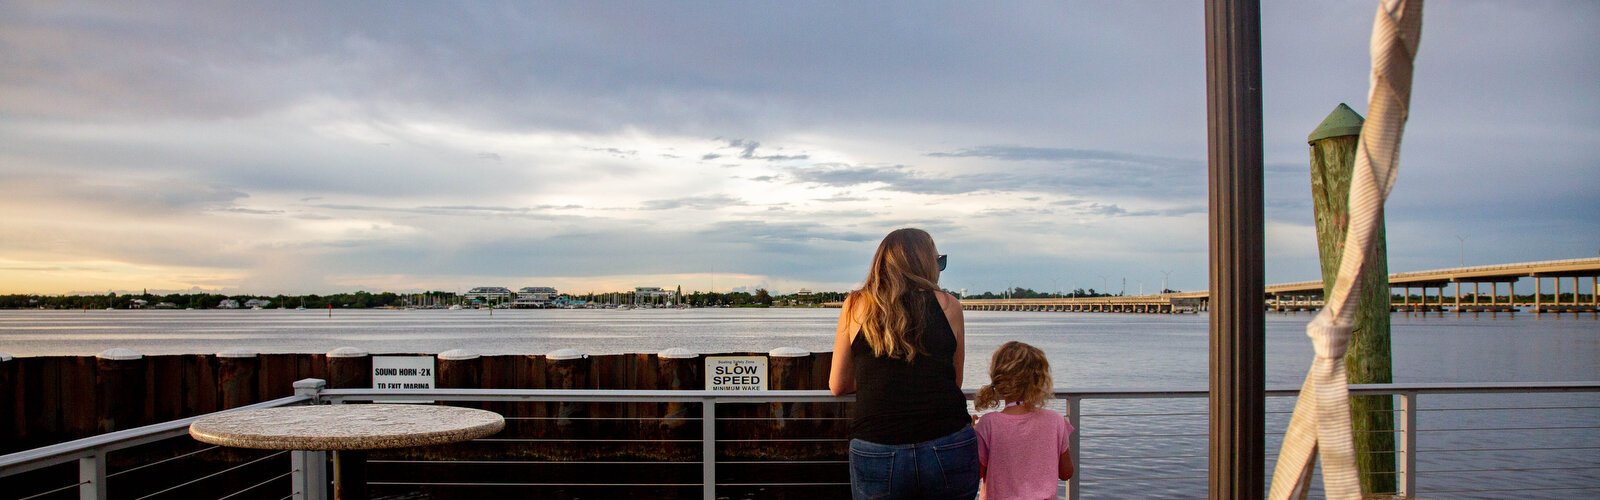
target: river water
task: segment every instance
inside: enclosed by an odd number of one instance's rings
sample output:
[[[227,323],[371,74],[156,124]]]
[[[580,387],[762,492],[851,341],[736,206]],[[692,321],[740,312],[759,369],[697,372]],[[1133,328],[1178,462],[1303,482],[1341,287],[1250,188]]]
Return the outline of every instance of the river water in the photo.
[[[765,351],[780,347],[830,351],[836,309],[666,309],[656,310],[352,310],[230,310],[0,311],[0,351],[16,356],[89,355],[117,346],[148,354],[212,353],[235,347],[263,352],[325,352],[345,345],[376,353],[432,353],[465,348],[487,354],[541,354],[568,347],[592,354],[656,352],[677,346],[701,353]],[[1523,410],[1422,413],[1423,444],[1421,488],[1447,498],[1563,498],[1600,493],[1600,432],[1592,428],[1600,418],[1600,397],[1591,393],[1508,396],[1424,396],[1423,408],[1514,408]],[[969,311],[964,387],[974,389],[986,381],[989,352],[1008,339],[1040,346],[1050,358],[1058,388],[1205,389],[1207,382],[1208,318],[1204,315],[1154,315]],[[1600,320],[1591,315],[1475,314],[1396,314],[1391,317],[1395,382],[1407,383],[1574,381],[1600,381]],[[1186,401],[1086,401],[1081,474],[1084,491],[1095,497],[1185,497],[1205,496],[1205,399]],[[1267,386],[1299,387],[1313,355],[1304,331],[1310,313],[1269,313],[1267,317]],[[1293,400],[1269,400],[1269,436],[1281,433]],[[1474,431],[1485,428],[1565,426],[1577,430]],[[1570,450],[1506,450],[1553,445]],[[1269,437],[1269,453],[1276,454],[1277,440]]]

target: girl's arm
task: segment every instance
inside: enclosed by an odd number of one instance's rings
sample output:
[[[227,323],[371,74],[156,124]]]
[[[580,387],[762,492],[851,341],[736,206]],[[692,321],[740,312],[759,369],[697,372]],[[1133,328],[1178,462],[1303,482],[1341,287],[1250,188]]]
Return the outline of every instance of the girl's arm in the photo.
[[[856,392],[851,345],[855,331],[859,329],[854,312],[854,293],[846,296],[842,305],[837,324],[830,372],[829,387],[832,395],[844,395]]]
[[[939,300],[941,306],[954,335],[956,343],[953,359],[955,374],[955,379],[959,387],[963,382],[965,346],[964,335],[964,316],[959,299],[947,293],[938,292]]]

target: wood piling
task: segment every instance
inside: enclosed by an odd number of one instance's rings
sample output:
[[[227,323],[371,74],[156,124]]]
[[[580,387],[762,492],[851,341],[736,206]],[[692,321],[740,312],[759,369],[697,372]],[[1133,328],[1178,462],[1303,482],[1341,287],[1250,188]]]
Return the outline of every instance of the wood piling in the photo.
[[[1359,136],[1364,119],[1341,102],[1309,136],[1312,193],[1325,297],[1330,297],[1338,274],[1348,229],[1349,197]],[[1380,214],[1372,253],[1366,262],[1370,268],[1354,292],[1359,298],[1353,321],[1354,329],[1345,358],[1349,384],[1392,383],[1392,359],[1390,343],[1390,292],[1383,221]],[[1396,492],[1393,398],[1389,396],[1351,397],[1351,414],[1357,460],[1364,492]],[[1427,312],[1427,293],[1424,285],[1417,310]],[[1406,286],[1403,297],[1409,312],[1410,287]]]
[[[109,349],[95,356],[92,394],[100,396],[95,399],[96,417],[96,432],[103,433],[138,426],[146,400],[146,363],[142,354],[126,349]]]
[[[366,351],[351,347],[341,347],[329,352],[325,356],[328,388],[372,388],[372,362],[371,357]]]
[[[215,358],[217,366],[217,387],[220,391],[220,409],[229,409],[251,404],[262,399],[259,396],[259,376],[260,359],[256,352],[244,350],[228,350],[216,354]]]

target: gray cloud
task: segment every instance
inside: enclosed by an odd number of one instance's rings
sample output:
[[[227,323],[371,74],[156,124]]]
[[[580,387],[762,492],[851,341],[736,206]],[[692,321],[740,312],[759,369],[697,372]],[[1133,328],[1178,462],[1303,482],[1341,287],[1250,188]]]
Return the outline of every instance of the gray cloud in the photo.
[[[1194,168],[1203,167],[1203,163],[1192,160],[1169,158],[1120,152],[1066,148],[1035,147],[1025,146],[983,146],[950,152],[935,152],[926,154],[931,157],[960,158],[978,158],[1014,161],[1038,161],[1065,162],[1087,160],[1130,163],[1166,167]]]
[[[554,214],[548,212],[582,207],[575,205],[565,205],[561,206],[545,205],[534,207],[483,206],[469,205],[398,207],[374,205],[321,203],[306,205],[311,208],[353,212],[364,212],[456,217],[477,216],[510,217],[540,220],[579,219],[575,216]]]
[[[648,200],[642,203],[641,210],[665,210],[683,208],[702,210],[713,210],[728,207],[749,205],[745,201],[723,194],[697,196],[669,199]]]
[[[225,207],[223,208],[215,209],[215,211],[253,215],[278,215],[286,213],[282,210],[255,209],[243,207]]]
[[[1205,205],[1205,94],[1200,3],[1177,3],[1161,10],[1138,4],[1022,3],[1003,10],[965,4],[631,4],[625,10],[556,3],[407,4],[374,16],[369,5],[336,3],[296,9],[274,4],[95,4],[0,2],[0,192],[38,204],[150,218],[228,216],[227,224],[339,219],[365,212],[405,216],[421,235],[322,244],[353,246],[347,262],[303,255],[330,273],[347,266],[390,275],[414,272],[420,254],[442,261],[503,256],[522,273],[583,253],[586,273],[705,268],[684,255],[744,255],[755,241],[771,241],[778,258],[739,260],[741,270],[837,278],[835,267],[805,264],[858,253],[871,242],[773,236],[849,230],[876,237],[896,225],[922,225],[973,240],[1006,240],[1006,229],[961,217],[890,221],[868,214],[846,229],[808,223],[803,205],[767,213],[767,203],[716,216],[775,219],[795,226],[725,226],[727,240],[560,213],[578,206],[516,206],[575,179],[626,184],[660,167],[635,160],[628,136],[653,141],[711,137],[732,130],[749,139],[718,139],[701,158],[778,171],[750,179],[853,191],[817,201],[859,201],[873,191],[945,196],[1094,200],[1083,204],[1040,207],[1032,223],[1067,231],[1074,216],[1193,215]],[[1388,213],[1395,266],[1449,263],[1455,231],[1473,234],[1486,258],[1591,256],[1600,180],[1591,152],[1600,149],[1600,106],[1595,76],[1600,73],[1600,2],[1560,1],[1545,4],[1459,3],[1429,13],[1400,176]],[[1339,101],[1364,110],[1372,5],[1358,2],[1272,2],[1262,5],[1264,121],[1268,218],[1285,226],[1308,224],[1305,135]],[[238,256],[157,243],[171,258],[150,255],[118,229],[84,230],[83,239],[129,238],[107,252],[182,265],[237,266]],[[555,162],[537,156],[543,145],[465,145],[429,140],[432,129],[475,138],[576,137],[553,147]],[[1138,233],[1170,230],[1153,217],[1079,237],[1115,249],[1150,242]],[[658,194],[643,209],[729,207],[736,200]],[[577,232],[499,241],[498,236],[567,223],[604,226],[595,240]],[[552,248],[535,262],[490,245],[451,254],[462,239]],[[1269,259],[1269,279],[1315,278],[1315,267],[1290,257]],[[1077,257],[1082,262],[1134,272],[1150,266],[1134,257]],[[487,275],[508,272],[488,260],[440,268]],[[1204,248],[1203,236],[1166,236],[1159,244]],[[626,253],[648,236],[669,254]],[[237,217],[276,214],[271,200],[298,200],[282,217]],[[562,155],[588,143],[609,154]],[[994,274],[1033,275],[1038,272],[973,266]],[[1020,250],[1008,262],[1049,259]],[[676,150],[691,159],[707,144]],[[1537,175],[1503,175],[1524,165]],[[803,164],[847,157],[850,164]],[[635,243],[597,252],[597,244]],[[1030,235],[1058,232],[1029,226]]]
[[[1164,199],[1202,196],[1204,192],[1204,167],[1182,168],[1119,161],[1113,163],[1086,161],[1057,167],[1022,169],[997,169],[974,174],[944,175],[925,173],[906,165],[851,165],[832,163],[788,169],[794,183],[811,183],[833,187],[849,187],[878,184],[877,189],[918,194],[941,195],[989,192],[1039,192],[1103,197],[1115,195]]]

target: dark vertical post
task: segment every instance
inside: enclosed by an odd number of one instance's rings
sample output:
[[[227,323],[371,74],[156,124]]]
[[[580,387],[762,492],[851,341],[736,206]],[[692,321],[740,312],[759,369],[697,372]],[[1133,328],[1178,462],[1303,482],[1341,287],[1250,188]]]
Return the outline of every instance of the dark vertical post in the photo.
[[[0,444],[0,454],[12,453],[21,440],[17,422],[22,421],[23,399],[24,392],[21,386],[21,380],[15,375],[20,364],[8,353],[0,352]]]
[[[216,354],[217,369],[221,396],[221,408],[226,409],[252,404],[260,401],[257,390],[259,382],[258,377],[260,358],[254,351],[239,349],[230,349]]]
[[[1260,31],[1259,0],[1207,0],[1205,13],[1208,123],[1210,298],[1213,306],[1210,321],[1210,398],[1209,497],[1215,499],[1261,499],[1264,493],[1264,328],[1263,214]]]
[[[95,386],[96,413],[98,421],[95,431],[101,433],[131,428],[143,424],[138,420],[145,403],[145,393],[146,363],[141,354],[125,348],[112,348],[96,355]]]
[[[587,354],[573,349],[559,349],[546,355],[547,364],[546,375],[549,387],[555,389],[588,389],[589,361]],[[567,438],[573,438],[574,420],[586,419],[588,415],[588,403],[561,402],[557,404],[555,427]]]
[[[452,349],[440,353],[436,355],[434,376],[435,375],[435,388],[467,388],[474,389],[486,387],[483,382],[484,367],[486,363],[484,358],[476,352],[464,349]],[[490,404],[481,402],[452,402],[451,405],[458,406],[487,409]]]
[[[325,357],[327,383],[329,388],[372,388],[372,360],[366,351],[352,347],[341,347],[328,352]]]
[[[657,354],[658,368],[658,386],[654,389],[677,390],[695,390],[703,388],[698,355],[686,349],[680,348],[669,348]],[[674,402],[666,403],[662,409],[664,419],[659,426],[666,432],[668,438],[680,438],[681,431],[687,429],[688,419],[694,417],[689,403]],[[693,405],[695,410],[699,405]]]
[[[769,367],[768,380],[768,390],[802,390],[808,388],[812,365],[810,352],[796,347],[781,347],[768,352]],[[772,422],[773,437],[778,437],[790,432],[789,427],[792,419],[806,419],[808,403],[770,403],[770,411],[775,418]]]
[[[338,450],[333,452],[334,488],[334,500],[364,500],[368,499],[367,476],[367,451],[361,450]]]

